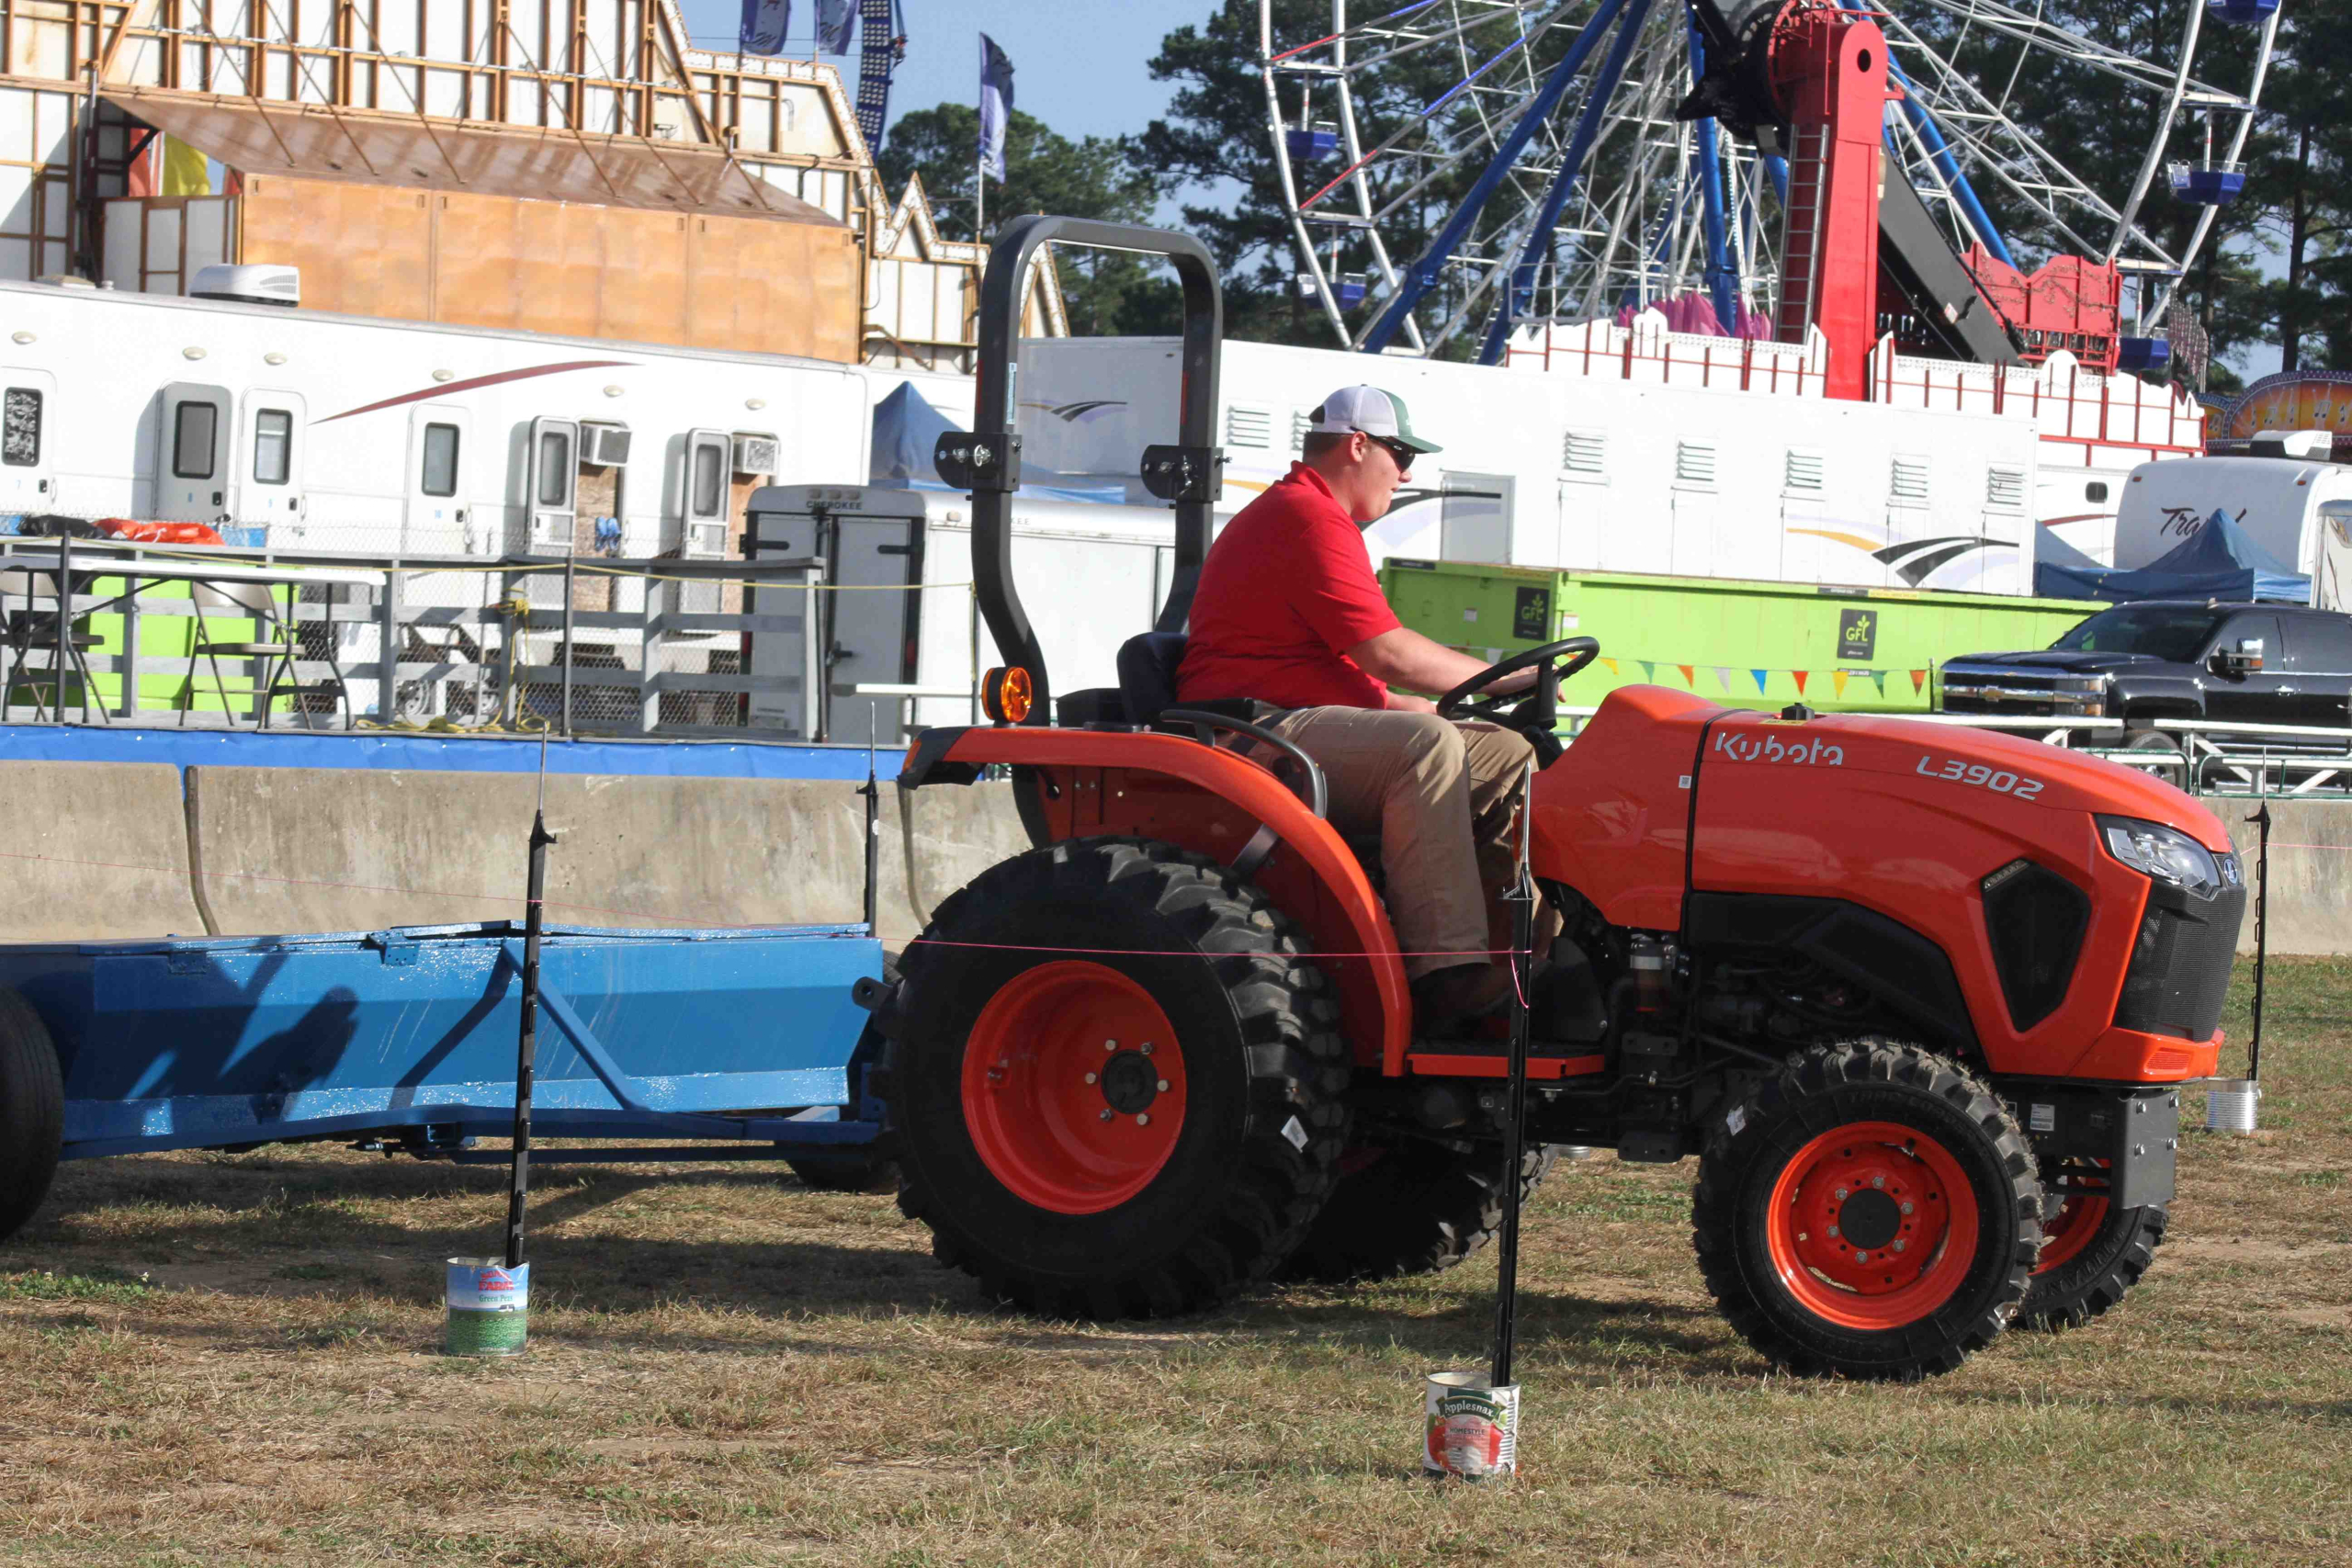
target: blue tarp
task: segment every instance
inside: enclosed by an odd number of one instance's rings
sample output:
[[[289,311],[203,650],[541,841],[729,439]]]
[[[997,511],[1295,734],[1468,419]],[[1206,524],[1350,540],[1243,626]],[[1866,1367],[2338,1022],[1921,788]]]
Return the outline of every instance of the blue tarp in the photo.
[[[2278,563],[2223,512],[2217,510],[2195,533],[2153,564],[2133,570],[2101,568],[2044,530],[2039,535],[2033,592],[2040,597],[2093,599],[2115,602],[2169,599],[2256,600],[2303,604],[2310,601],[2311,580]]]
[[[527,773],[536,772],[542,753],[536,737],[498,737],[395,732],[210,731],[124,726],[0,726],[0,759],[311,768]],[[783,742],[554,739],[546,750],[549,773],[776,779],[865,779],[869,756],[865,747]],[[886,750],[879,763],[886,774],[896,765]]]
[[[926,400],[910,382],[903,382],[875,407],[869,484],[878,487],[949,491],[933,464],[933,456],[939,436],[962,430]],[[1025,470],[1018,494],[1025,499],[1119,504],[1127,501],[1125,485],[1072,482],[1077,477]]]

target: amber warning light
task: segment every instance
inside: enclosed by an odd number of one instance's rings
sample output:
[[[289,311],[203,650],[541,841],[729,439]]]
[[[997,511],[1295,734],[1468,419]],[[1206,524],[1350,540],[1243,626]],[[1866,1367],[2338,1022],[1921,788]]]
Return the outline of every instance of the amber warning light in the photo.
[[[990,670],[984,677],[981,694],[983,710],[990,719],[999,724],[1017,724],[1024,722],[1031,713],[1034,702],[1034,682],[1026,669],[1015,667]]]

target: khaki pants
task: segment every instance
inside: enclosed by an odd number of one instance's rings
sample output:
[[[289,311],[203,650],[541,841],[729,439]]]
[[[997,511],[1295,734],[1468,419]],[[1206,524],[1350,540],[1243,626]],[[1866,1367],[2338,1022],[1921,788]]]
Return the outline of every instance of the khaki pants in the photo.
[[[1405,960],[1409,978],[1464,963],[1494,962],[1480,955],[1498,944],[1490,933],[1491,904],[1512,883],[1517,851],[1510,832],[1522,779],[1533,754],[1530,743],[1517,733],[1483,722],[1454,723],[1430,714],[1333,706],[1294,710],[1272,727],[1314,759],[1327,775],[1330,822],[1346,837],[1379,834],[1388,909],[1402,952],[1422,955]]]

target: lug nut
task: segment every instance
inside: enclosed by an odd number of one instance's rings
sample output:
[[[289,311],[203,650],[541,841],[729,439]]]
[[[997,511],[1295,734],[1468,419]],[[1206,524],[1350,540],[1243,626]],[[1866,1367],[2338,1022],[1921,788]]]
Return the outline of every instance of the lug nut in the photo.
[[[1849,1197],[1849,1189],[1839,1186],[1835,1191],[1835,1199],[1842,1201]]]
[[[1858,1249],[1854,1255],[1855,1261],[1859,1263],[1867,1261],[1868,1255],[1865,1251]]]
[[[1892,1243],[1893,1250],[1898,1253],[1904,1252],[1907,1247],[1907,1243],[1902,1239],[1897,1239]]]
[[[1914,1213],[1914,1204],[1909,1201],[1903,1201],[1900,1206],[1901,1213],[1907,1215]]]
[[[1136,1121],[1137,1126],[1145,1126],[1149,1124],[1150,1119],[1148,1112],[1137,1113]]]
[[[1839,1228],[1834,1224],[1827,1227],[1826,1234],[1832,1237],[1837,1237],[1839,1234]]]
[[[1149,1042],[1143,1042],[1139,1048],[1141,1055],[1149,1055],[1153,1054],[1154,1048],[1153,1043]]]
[[[1106,1039],[1103,1043],[1103,1048],[1106,1053],[1115,1052],[1117,1045],[1116,1040]]]
[[[1883,1189],[1885,1185],[1885,1179],[1883,1176],[1873,1176],[1871,1184],[1874,1189]]]
[[[1170,1087],[1168,1080],[1162,1078],[1156,1081],[1156,1092],[1168,1092]]]
[[[1083,1075],[1083,1081],[1087,1084],[1091,1085],[1098,1082],[1098,1074],[1089,1071]]]
[[[1100,1120],[1105,1122],[1112,1122],[1114,1113],[1107,1107],[1100,1112]]]

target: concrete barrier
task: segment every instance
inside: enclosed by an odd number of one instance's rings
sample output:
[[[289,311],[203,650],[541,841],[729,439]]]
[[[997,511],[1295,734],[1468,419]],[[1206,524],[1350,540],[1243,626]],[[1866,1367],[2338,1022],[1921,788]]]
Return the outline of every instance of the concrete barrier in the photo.
[[[0,940],[30,941],[327,931],[521,919],[526,837],[538,784],[531,774],[192,765],[188,768],[130,762],[0,761],[0,785],[16,807],[6,853],[11,897],[0,901]],[[608,926],[706,926],[854,921],[862,918],[864,804],[853,782],[617,775],[549,775],[547,811],[563,841],[550,853],[549,919],[561,923]],[[884,783],[878,863],[879,927],[893,945],[918,934],[939,901],[992,864],[1028,847],[1006,784],[900,791]],[[2352,953],[2352,802],[2273,802],[2270,951],[2288,955]],[[2209,800],[2229,827],[2252,877],[2256,843],[2249,800]],[[2249,916],[2239,945],[2251,953],[2255,928]]]
[[[521,918],[527,836],[538,784],[531,775],[207,767],[187,770],[196,857],[204,906],[223,935],[378,927]],[[549,777],[547,818],[561,840],[549,853],[548,915],[555,922],[599,926],[708,926],[858,921],[863,917],[864,803],[856,785],[842,782],[617,776]],[[901,792],[885,784],[877,882],[881,934],[896,942],[918,933],[935,903],[987,864],[1026,847],[1005,784],[918,791],[903,807]]]
[[[0,898],[0,937],[15,941],[95,940],[204,934],[205,927],[190,892],[187,822],[176,769],[160,764],[0,761],[0,790],[9,804],[5,867],[6,898]]]

